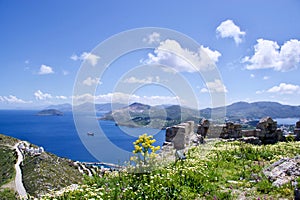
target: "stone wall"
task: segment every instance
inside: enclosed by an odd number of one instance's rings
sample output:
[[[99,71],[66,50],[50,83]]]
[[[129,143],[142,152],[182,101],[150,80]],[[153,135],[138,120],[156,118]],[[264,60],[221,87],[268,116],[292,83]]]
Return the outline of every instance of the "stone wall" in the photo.
[[[297,121],[294,129],[294,133],[296,136],[296,140],[298,140],[299,142],[300,138],[300,121],[298,121],[298,123]]]
[[[202,119],[197,126],[197,134],[203,137],[204,138],[207,136],[210,125],[210,124],[209,120],[205,119]]]
[[[220,136],[220,138],[227,139],[232,138],[236,138],[234,139],[240,138],[242,137],[241,126],[240,124],[235,124],[232,122],[228,122],[223,126]]]
[[[283,140],[283,132],[279,129],[277,127],[277,122],[275,121],[270,117],[265,117],[260,120],[256,127],[256,135],[263,143],[267,143],[267,144],[271,143],[275,143]]]
[[[181,150],[190,145],[192,136],[194,135],[194,123],[193,121],[190,121],[183,123],[169,127],[166,129],[166,133],[165,138],[166,144],[171,143],[174,147],[177,150]]]

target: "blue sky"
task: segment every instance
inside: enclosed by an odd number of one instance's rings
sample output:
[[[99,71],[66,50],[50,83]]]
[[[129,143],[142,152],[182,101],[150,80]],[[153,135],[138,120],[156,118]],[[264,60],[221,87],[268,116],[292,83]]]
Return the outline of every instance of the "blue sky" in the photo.
[[[167,55],[159,50],[164,46],[172,47],[176,41],[161,40],[160,33],[153,32],[152,39],[157,39],[157,47],[151,50],[143,50],[125,55],[114,62],[102,77],[86,77],[82,84],[86,86],[99,85],[94,94],[85,95],[87,100],[94,99],[98,102],[107,102],[115,92],[113,87],[124,77],[123,84],[145,84],[133,94],[127,94],[119,92],[116,99],[121,101],[127,98],[155,105],[162,103],[178,103],[177,95],[168,89],[150,83],[162,81],[161,77],[146,75],[138,77],[131,76],[124,78],[129,71],[142,64],[152,64],[159,61],[169,64],[180,74],[184,77],[194,92],[200,107],[212,106],[211,97],[213,93],[224,93],[226,97],[226,104],[241,101],[253,102],[258,101],[275,101],[286,104],[299,105],[300,89],[300,28],[299,24],[300,16],[300,2],[296,0],[234,1],[183,1],[176,3],[171,1],[43,1],[27,1],[0,1],[1,51],[0,61],[1,65],[0,71],[1,75],[0,108],[4,109],[25,107],[29,108],[51,104],[72,103],[73,90],[77,74],[83,61],[89,62],[96,65],[102,55],[96,55],[91,51],[99,44],[114,35],[131,29],[147,27],[157,27],[171,29],[186,35],[196,41],[219,70],[221,78],[206,82],[187,66],[175,61],[174,55]],[[178,50],[188,54],[196,52],[183,48]]]

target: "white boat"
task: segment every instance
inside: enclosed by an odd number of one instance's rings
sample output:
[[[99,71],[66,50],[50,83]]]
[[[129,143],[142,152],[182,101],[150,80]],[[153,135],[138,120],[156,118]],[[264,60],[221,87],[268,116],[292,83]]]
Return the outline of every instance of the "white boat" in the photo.
[[[87,135],[90,136],[94,136],[94,133],[92,132],[88,132]]]

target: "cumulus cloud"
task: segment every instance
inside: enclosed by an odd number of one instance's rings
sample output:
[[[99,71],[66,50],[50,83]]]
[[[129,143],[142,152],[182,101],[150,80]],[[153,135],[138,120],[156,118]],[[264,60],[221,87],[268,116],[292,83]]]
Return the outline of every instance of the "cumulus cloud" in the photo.
[[[250,74],[251,79],[252,78],[255,78],[255,75],[254,74]]]
[[[154,50],[154,54],[150,53],[148,55],[148,59],[144,61],[147,64],[152,64],[157,63],[165,65],[171,67],[180,72],[188,72],[192,73],[205,70],[210,70],[214,68],[216,63],[221,55],[218,51],[211,50],[207,47],[200,46],[197,52],[191,51],[188,49],[182,47],[177,41],[169,39],[159,43],[161,44]]]
[[[271,78],[269,76],[265,76],[264,75],[263,80],[267,80]]]
[[[129,94],[117,92],[113,93],[110,93],[98,95],[95,96],[91,94],[86,93],[86,94],[75,96],[73,96],[73,101],[74,99],[76,104],[81,104],[87,102],[103,103],[104,102],[115,102],[127,104],[129,103],[138,102],[151,105],[172,104],[178,104],[178,97],[168,96],[141,96],[133,94]]]
[[[277,86],[275,86],[267,90],[267,92],[271,93],[284,94],[296,94],[294,93],[300,94],[300,86],[298,85],[289,84],[285,83],[281,83]]]
[[[144,38],[143,37],[143,41],[149,44],[153,44],[161,42],[160,41],[160,34],[156,32],[153,32],[153,33]]]
[[[42,75],[49,74],[53,74],[54,72],[52,68],[53,67],[48,66],[43,64],[44,65],[41,65],[40,69],[38,73],[38,74]]]
[[[217,35],[221,37],[221,38],[225,38],[230,37],[228,38],[233,38],[236,44],[240,44],[242,42],[242,38],[247,34],[245,32],[240,30],[240,27],[236,26],[232,20],[225,20],[227,21],[223,21],[217,28],[216,31]]]
[[[32,103],[32,101],[26,101],[16,97],[17,96],[11,95],[7,96],[0,96],[0,102],[3,102],[11,104],[15,103],[19,103],[23,104]]]
[[[97,78],[87,77],[82,83],[85,85],[90,86],[94,85],[101,84],[100,79],[101,78]]]
[[[74,54],[69,58],[75,61],[79,60],[82,61],[86,61],[92,65],[93,66],[94,66],[99,62],[97,61],[101,58],[100,57],[94,54],[86,52],[83,52],[82,54],[78,56],[79,55]]]
[[[157,76],[155,77],[147,77],[143,79],[135,78],[137,77],[132,77],[128,78],[123,81],[124,83],[141,84],[147,84],[155,82],[159,82],[160,80],[161,79]]]
[[[226,93],[228,92],[226,87],[222,82],[221,80],[217,79],[215,79],[215,80],[211,82],[207,82],[206,84],[207,88],[203,88],[199,91],[202,93],[206,93],[208,92],[215,93]]]
[[[53,98],[51,94],[47,93],[43,93],[42,91],[38,90],[34,93],[34,95],[37,100],[41,100],[52,99]]]
[[[274,41],[261,39],[257,39],[257,43],[254,47],[254,55],[245,57],[242,62],[246,63],[246,69],[250,70],[261,69],[273,69],[276,71],[280,71],[284,72],[296,69],[300,63],[300,40],[292,39],[286,42],[281,46],[280,46]]]

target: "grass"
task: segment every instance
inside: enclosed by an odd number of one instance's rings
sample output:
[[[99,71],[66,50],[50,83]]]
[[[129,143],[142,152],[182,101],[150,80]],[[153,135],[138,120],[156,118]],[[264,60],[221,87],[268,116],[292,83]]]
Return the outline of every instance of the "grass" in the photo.
[[[83,175],[79,173],[77,169],[70,165],[69,160],[64,158],[60,158],[52,154],[44,152],[39,156],[31,157],[33,156],[25,156],[22,167],[23,177],[23,182],[27,192],[32,196],[37,197],[41,195],[49,192],[52,190],[59,190],[69,185],[76,183],[82,183]]]
[[[96,199],[214,199],[239,199],[243,198],[250,199],[277,199],[282,198],[293,199],[293,189],[290,183],[278,188],[274,187],[270,181],[263,175],[262,170],[265,167],[283,157],[293,157],[300,153],[300,142],[280,143],[273,145],[256,146],[239,142],[233,142],[229,143],[221,142],[209,144],[190,149],[188,153],[186,161],[179,161],[157,169],[149,173],[133,174],[125,171],[108,173],[103,177],[99,177],[87,178],[84,185],[81,185],[77,190],[66,192],[63,195],[54,197],[48,196],[44,197],[44,199]]]
[[[16,161],[15,151],[13,150],[9,147],[0,145],[0,186],[1,186],[7,183],[13,179],[15,175],[14,165]]]
[[[16,198],[16,193],[13,191],[9,189],[2,189],[4,190],[0,190],[0,196],[1,200],[15,200]]]

